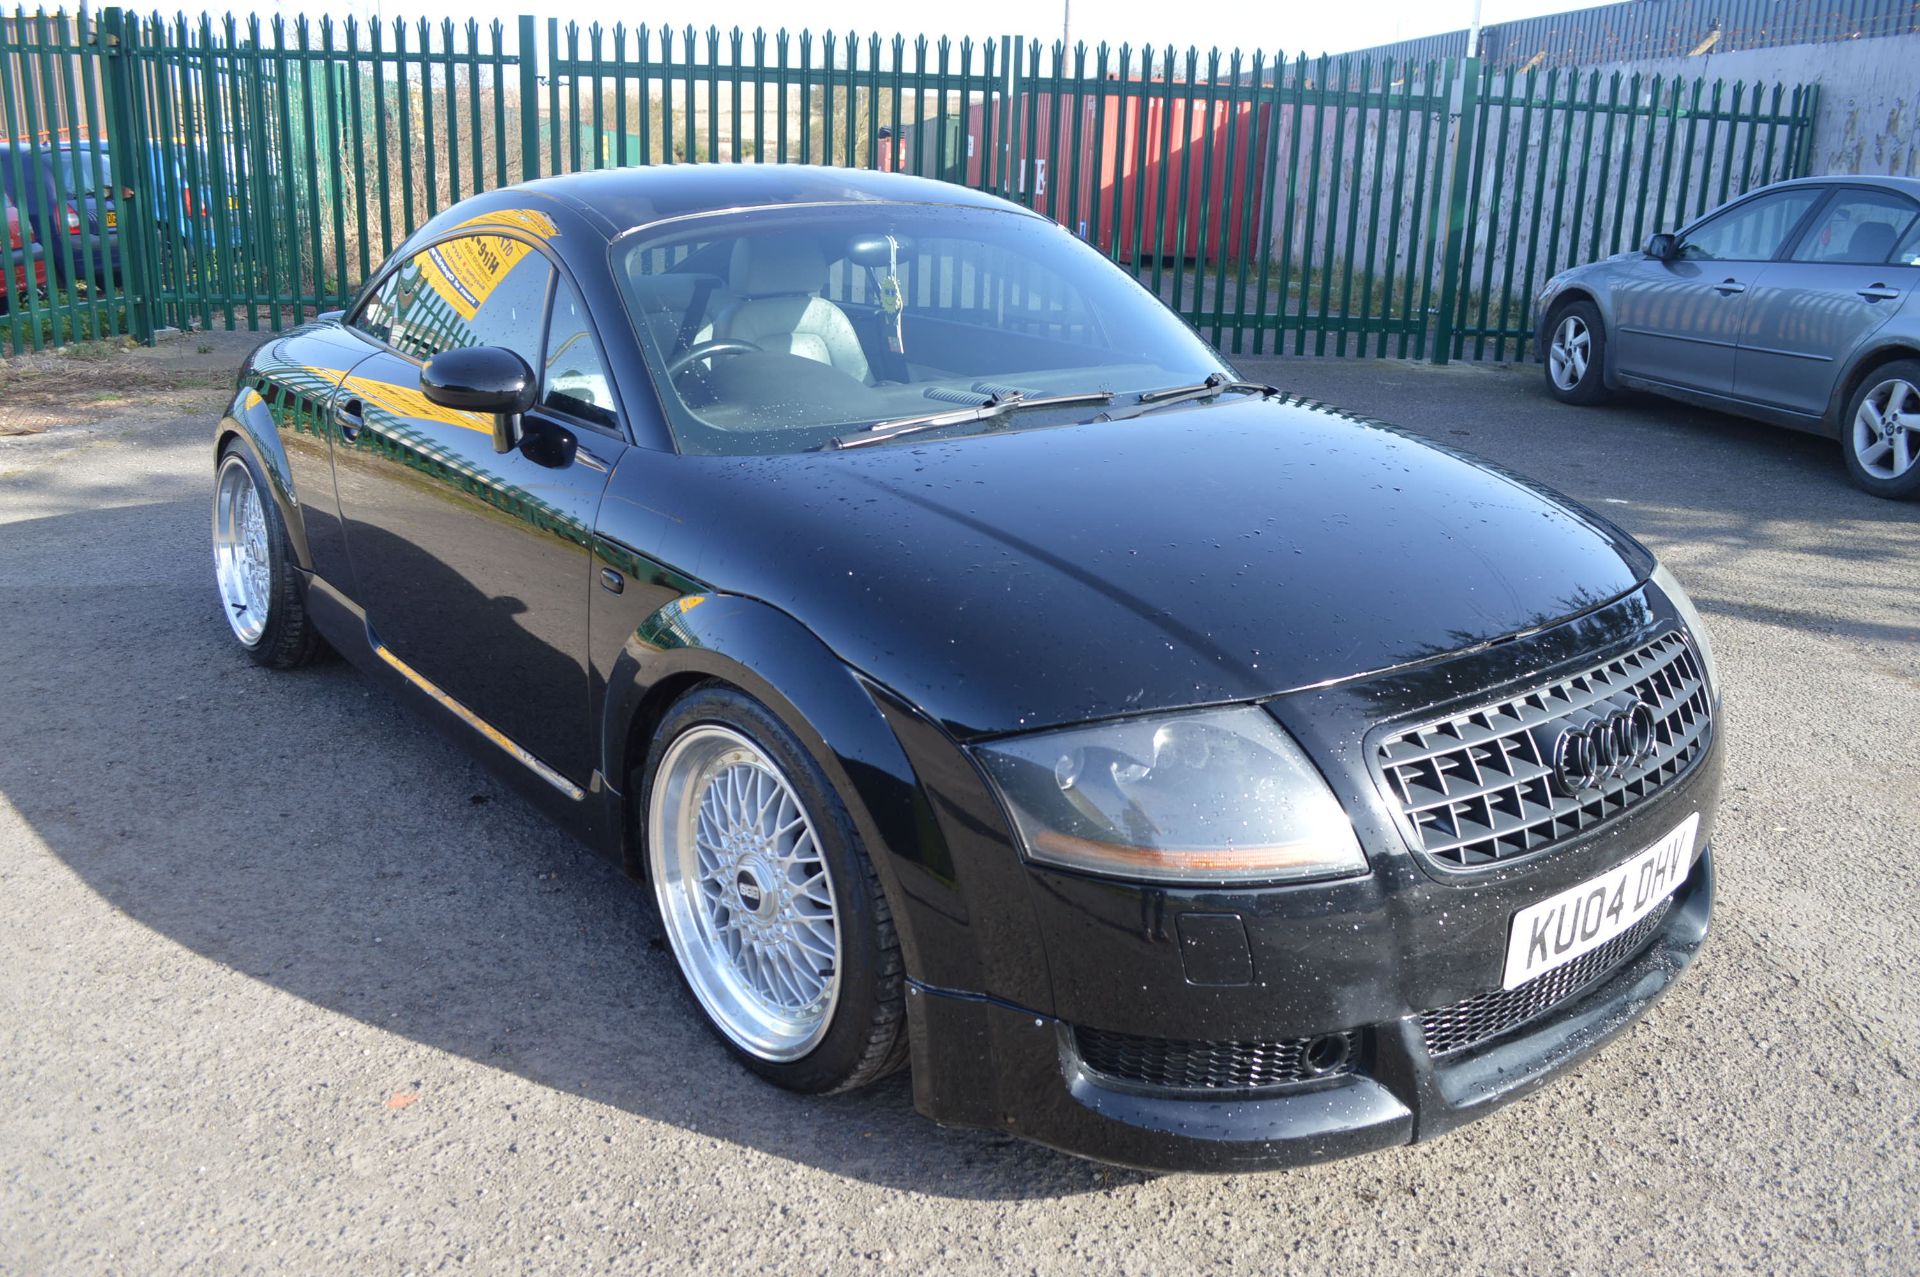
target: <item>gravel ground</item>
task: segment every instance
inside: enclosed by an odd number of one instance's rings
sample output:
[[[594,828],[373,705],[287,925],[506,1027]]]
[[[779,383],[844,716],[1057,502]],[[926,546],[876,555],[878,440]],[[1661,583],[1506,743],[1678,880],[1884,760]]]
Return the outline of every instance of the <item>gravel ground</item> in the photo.
[[[1721,653],[1730,754],[1716,934],[1688,980],[1612,1048],[1544,1092],[1435,1143],[1305,1171],[1230,1178],[1150,1177],[1105,1169],[998,1137],[942,1131],[913,1114],[905,1081],[826,1101],[778,1094],[730,1063],[677,992],[644,897],[339,663],[287,676],[261,672],[230,652],[214,603],[205,547],[210,418],[243,342],[191,337],[150,352],[16,370],[0,404],[38,388],[32,436],[0,441],[0,1272],[580,1272],[681,1267],[831,1273],[882,1266],[984,1271],[1913,1272],[1920,1269],[1920,1006],[1911,957],[1920,880],[1920,509],[1875,501],[1847,487],[1832,444],[1648,400],[1574,411],[1547,400],[1535,370],[1293,361],[1244,364],[1298,393],[1418,428],[1543,478],[1596,505],[1652,544],[1696,591]],[[73,386],[74,412],[48,410],[47,378]]]

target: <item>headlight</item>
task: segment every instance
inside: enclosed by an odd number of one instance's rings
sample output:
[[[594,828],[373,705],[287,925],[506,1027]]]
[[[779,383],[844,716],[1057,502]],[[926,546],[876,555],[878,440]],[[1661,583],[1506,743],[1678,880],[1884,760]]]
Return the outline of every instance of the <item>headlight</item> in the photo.
[[[1651,580],[1669,600],[1693,638],[1694,644],[1701,657],[1710,695],[1717,701],[1720,692],[1716,659],[1706,626],[1688,594],[1663,563],[1657,563]]]
[[[1030,860],[1087,872],[1139,880],[1182,882],[1269,882],[1364,874],[1367,866],[1349,820],[1309,759],[1263,709],[1246,707],[1113,722],[997,742],[975,750],[1005,800]]]

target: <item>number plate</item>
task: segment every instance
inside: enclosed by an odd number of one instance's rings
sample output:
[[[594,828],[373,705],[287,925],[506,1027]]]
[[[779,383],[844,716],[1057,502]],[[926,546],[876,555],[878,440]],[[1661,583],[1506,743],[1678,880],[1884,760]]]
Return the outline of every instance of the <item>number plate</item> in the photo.
[[[104,216],[105,226],[109,229],[113,229],[117,227],[117,213],[113,211],[107,211]]]
[[[1515,913],[1510,934],[1503,988],[1512,989],[1604,945],[1633,926],[1678,888],[1690,868],[1699,815],[1695,813],[1655,844],[1610,871]]]

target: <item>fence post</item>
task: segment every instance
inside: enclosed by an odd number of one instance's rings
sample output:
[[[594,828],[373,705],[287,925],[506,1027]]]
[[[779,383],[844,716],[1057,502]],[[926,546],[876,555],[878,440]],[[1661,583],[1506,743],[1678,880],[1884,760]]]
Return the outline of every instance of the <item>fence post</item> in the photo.
[[[519,110],[522,158],[522,181],[531,181],[541,176],[538,53],[536,17],[521,14],[518,19]]]
[[[1440,311],[1436,324],[1430,361],[1443,366],[1450,360],[1462,273],[1470,268],[1470,257],[1464,250],[1464,226],[1466,221],[1469,180],[1476,166],[1476,123],[1481,60],[1469,57],[1460,62],[1458,86],[1459,104],[1456,131],[1449,158],[1451,176],[1444,231]]]
[[[1029,90],[1023,77],[1023,65],[1026,59],[1027,37],[1015,35],[1012,40],[1011,56],[1008,60],[1005,96],[1008,126],[1006,133],[1005,198],[1032,207],[1030,195],[1027,191],[1027,169],[1029,159],[1022,144],[1021,132],[1026,126],[1025,121],[1031,118],[1031,103],[1022,103]]]
[[[158,219],[149,164],[125,161],[117,167],[116,180],[133,194],[120,202],[118,235],[121,251],[121,275],[132,336],[142,345],[154,344],[152,281],[147,271],[151,255],[157,254]],[[95,39],[100,51],[100,69],[106,109],[108,138],[132,156],[137,137],[138,76],[129,45],[137,29],[137,20],[130,26],[121,7],[107,7],[98,20]]]
[[[1811,175],[1813,146],[1818,127],[1820,83],[1812,82],[1804,86],[1801,114],[1797,122],[1799,135],[1795,160],[1790,176],[1802,177]]]

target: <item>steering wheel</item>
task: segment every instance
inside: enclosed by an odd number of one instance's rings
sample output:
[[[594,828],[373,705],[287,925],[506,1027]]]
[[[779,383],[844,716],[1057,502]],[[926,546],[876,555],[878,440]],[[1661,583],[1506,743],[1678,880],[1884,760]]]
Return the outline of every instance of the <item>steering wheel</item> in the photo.
[[[717,355],[736,355],[746,353],[761,353],[763,348],[749,341],[728,338],[708,340],[694,345],[681,355],[670,362],[667,369],[669,377],[677,377],[698,361]]]

